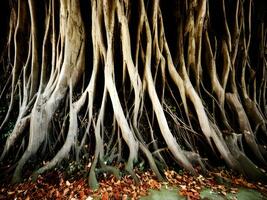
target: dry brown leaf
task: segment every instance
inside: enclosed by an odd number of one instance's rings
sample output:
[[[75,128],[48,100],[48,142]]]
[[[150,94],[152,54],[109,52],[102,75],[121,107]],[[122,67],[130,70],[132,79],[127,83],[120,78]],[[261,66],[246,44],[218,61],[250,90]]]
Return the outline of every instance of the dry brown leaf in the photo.
[[[108,192],[104,192],[102,195],[102,200],[108,200],[109,199],[109,195]]]
[[[64,189],[63,194],[64,197],[69,191],[69,188],[65,188],[67,189]]]
[[[8,191],[8,193],[7,191],[8,195],[12,195],[15,194],[15,191]]]
[[[127,200],[127,195],[125,193],[122,197],[122,200]]]

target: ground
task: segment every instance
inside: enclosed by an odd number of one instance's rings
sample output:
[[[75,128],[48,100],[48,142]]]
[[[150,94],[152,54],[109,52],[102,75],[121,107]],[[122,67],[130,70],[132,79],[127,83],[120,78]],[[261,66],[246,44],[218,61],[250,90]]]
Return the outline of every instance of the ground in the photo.
[[[98,190],[93,190],[88,187],[87,179],[79,175],[69,175],[62,171],[56,170],[45,174],[41,176],[34,182],[27,180],[23,183],[12,185],[5,183],[1,183],[0,188],[0,200],[9,199],[24,199],[28,200],[35,199],[67,199],[71,200],[82,199],[86,200],[97,199],[107,200],[110,199],[144,199],[142,200],[153,199],[155,200],[160,199],[188,199],[192,200],[201,199],[210,200],[214,199],[218,200],[222,199],[237,200],[262,200],[267,199],[267,184],[249,182],[244,178],[224,169],[217,169],[212,172],[202,175],[193,176],[183,171],[165,170],[166,182],[159,182],[151,171],[145,171],[135,170],[140,181],[137,185],[129,175],[124,175],[119,181],[113,175],[104,174],[100,179]]]

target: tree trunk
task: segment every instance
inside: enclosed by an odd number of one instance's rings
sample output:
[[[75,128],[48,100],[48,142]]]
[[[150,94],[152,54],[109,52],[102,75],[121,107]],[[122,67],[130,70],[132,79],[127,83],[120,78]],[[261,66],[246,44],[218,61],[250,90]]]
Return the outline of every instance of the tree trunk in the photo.
[[[0,53],[1,74],[0,95],[1,104],[0,117],[0,136],[1,166],[11,159],[15,168],[13,172],[13,182],[20,181],[26,164],[30,161],[36,164],[51,160],[32,173],[34,177],[57,166],[65,159],[84,159],[85,153],[90,164],[89,183],[92,187],[97,187],[97,171],[107,171],[113,173],[119,178],[119,171],[116,167],[118,163],[124,163],[125,169],[137,182],[138,179],[134,172],[135,165],[145,157],[148,164],[158,177],[162,180],[162,166],[174,162],[196,175],[195,164],[204,167],[203,159],[207,156],[211,163],[216,155],[230,167],[250,178],[262,181],[267,179],[262,169],[266,168],[267,110],[266,98],[267,72],[267,48],[266,3],[237,0],[233,2],[228,0],[210,2],[205,0],[167,1],[94,0],[82,1],[53,0],[27,1],[19,0],[1,4],[0,12]]]

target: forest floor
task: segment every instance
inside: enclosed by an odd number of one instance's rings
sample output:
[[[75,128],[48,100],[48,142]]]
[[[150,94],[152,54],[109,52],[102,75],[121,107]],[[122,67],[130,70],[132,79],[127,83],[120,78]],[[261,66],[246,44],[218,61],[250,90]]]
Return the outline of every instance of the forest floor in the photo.
[[[22,199],[28,200],[54,199],[59,200],[63,199],[76,200],[87,200],[98,199],[102,200],[115,199],[152,199],[157,200],[170,199],[186,199],[194,200],[201,199],[210,200],[214,199],[218,200],[222,199],[239,200],[262,200],[267,199],[267,185],[262,183],[249,182],[244,178],[228,171],[223,169],[217,169],[205,175],[193,176],[186,172],[182,171],[177,172],[170,170],[165,170],[166,181],[162,182],[158,181],[154,174],[150,170],[146,171],[135,171],[140,181],[137,185],[129,175],[124,176],[118,181],[113,175],[103,174],[99,179],[99,189],[95,190],[90,189],[87,183],[87,179],[80,176],[78,177],[74,175],[70,177],[66,176],[66,172],[55,170],[38,177],[35,183],[28,180],[19,184],[13,185],[6,183],[0,183],[0,200],[13,199],[19,200]]]

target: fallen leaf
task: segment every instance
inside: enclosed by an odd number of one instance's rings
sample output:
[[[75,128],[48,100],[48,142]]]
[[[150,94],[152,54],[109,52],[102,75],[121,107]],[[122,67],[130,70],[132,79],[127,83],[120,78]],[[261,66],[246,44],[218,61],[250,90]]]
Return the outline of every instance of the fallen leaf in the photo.
[[[8,195],[12,195],[16,193],[13,191],[8,191],[8,193],[7,191]]]
[[[64,197],[69,191],[69,188],[65,188],[67,189],[64,189],[63,194]]]
[[[109,198],[108,192],[104,192],[102,196],[102,200],[108,200]]]
[[[71,185],[69,181],[67,179],[66,184],[68,186],[70,186]]]
[[[84,191],[83,190],[79,192],[79,195],[80,199],[83,199],[81,200],[85,199],[86,196]]]

